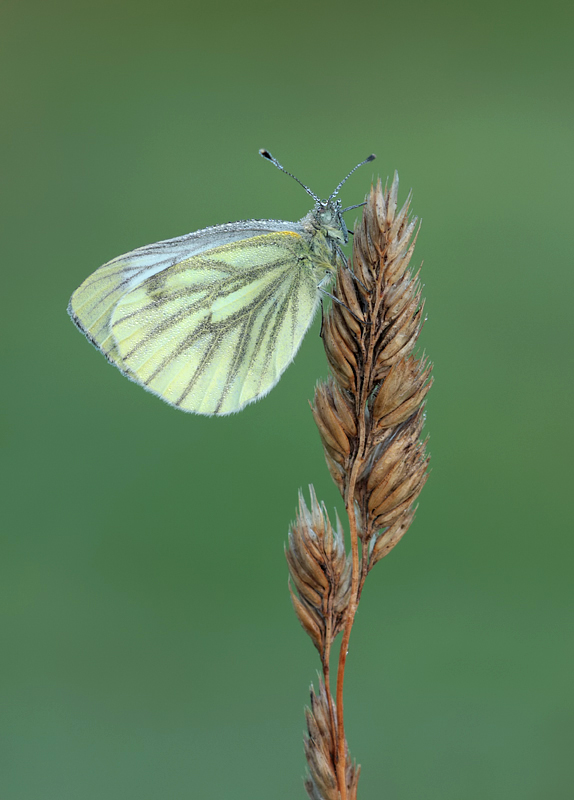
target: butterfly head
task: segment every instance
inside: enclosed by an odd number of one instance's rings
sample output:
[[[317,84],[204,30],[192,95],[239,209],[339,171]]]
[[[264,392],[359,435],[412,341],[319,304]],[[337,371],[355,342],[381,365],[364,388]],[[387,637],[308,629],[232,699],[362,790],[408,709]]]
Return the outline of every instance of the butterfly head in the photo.
[[[340,189],[353,172],[361,166],[374,160],[376,155],[371,155],[355,166],[339,184],[327,200],[321,200],[305,185],[295,176],[287,171],[267,150],[261,149],[260,154],[271,162],[279,169],[295,179],[315,201],[315,207],[305,219],[307,220],[328,239],[344,243],[348,243],[348,230],[343,217],[343,212],[357,207],[363,203],[343,209],[341,203],[337,196]]]

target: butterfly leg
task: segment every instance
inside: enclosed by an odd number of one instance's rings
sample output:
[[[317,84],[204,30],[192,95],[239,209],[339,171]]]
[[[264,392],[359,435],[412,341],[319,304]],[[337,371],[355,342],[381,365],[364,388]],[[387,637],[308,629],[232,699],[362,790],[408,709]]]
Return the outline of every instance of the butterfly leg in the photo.
[[[345,255],[339,246],[337,248],[338,254],[343,261],[344,265],[348,268],[353,278],[364,290],[368,294],[367,287],[363,283],[356,275],[352,269],[352,267],[349,267],[349,262]]]
[[[355,320],[364,326],[365,320],[360,319],[347,305],[338,298],[326,290],[319,284],[319,287],[318,287],[323,294],[329,297],[338,304],[347,310]]]

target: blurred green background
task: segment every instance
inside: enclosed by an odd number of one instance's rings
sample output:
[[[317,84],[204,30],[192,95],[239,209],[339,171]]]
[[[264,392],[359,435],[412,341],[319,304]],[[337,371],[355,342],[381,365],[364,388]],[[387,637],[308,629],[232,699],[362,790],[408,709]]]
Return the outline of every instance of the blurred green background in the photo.
[[[402,200],[413,186],[415,212],[424,219],[415,259],[423,264],[428,320],[420,342],[436,364],[427,422],[433,466],[412,531],[369,578],[351,644],[345,710],[351,752],[363,765],[360,800],[560,800],[572,797],[573,702],[571,464],[572,440],[572,204],[573,132],[572,7],[563,2],[503,3],[253,2],[6,2],[0,12],[2,207],[3,489],[0,797],[4,800],[258,800],[303,798],[303,706],[319,660],[291,611],[283,547],[299,489],[312,483],[330,508],[342,506],[327,472],[307,401],[327,369],[316,322],[294,364],[268,398],[232,418],[208,419],[179,413],[124,378],[76,332],[65,311],[70,293],[100,264],[137,246],[221,222],[249,218],[299,219],[311,206],[303,190],[256,154],[263,146],[324,197],[354,164],[374,150],[379,160],[353,175],[341,193],[345,205],[361,201],[373,175],[400,172]]]

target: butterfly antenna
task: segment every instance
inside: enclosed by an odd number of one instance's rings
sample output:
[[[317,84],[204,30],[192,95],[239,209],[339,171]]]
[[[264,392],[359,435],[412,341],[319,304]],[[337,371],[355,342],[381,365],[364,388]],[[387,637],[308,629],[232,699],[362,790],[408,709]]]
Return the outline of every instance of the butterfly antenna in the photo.
[[[329,200],[330,201],[334,199],[342,186],[347,180],[357,169],[365,164],[375,160],[376,157],[375,154],[370,154],[366,159],[355,166],[348,174],[338,185],[332,194],[330,195]]]
[[[316,203],[320,203],[319,198],[304,184],[294,175],[286,170],[266,149],[260,149],[259,151],[260,155],[270,161],[280,170],[291,177],[299,183],[305,190],[315,201]]]
[[[364,201],[364,202],[347,207],[343,209],[342,208],[342,213],[355,209],[362,206],[366,205],[366,201]]]

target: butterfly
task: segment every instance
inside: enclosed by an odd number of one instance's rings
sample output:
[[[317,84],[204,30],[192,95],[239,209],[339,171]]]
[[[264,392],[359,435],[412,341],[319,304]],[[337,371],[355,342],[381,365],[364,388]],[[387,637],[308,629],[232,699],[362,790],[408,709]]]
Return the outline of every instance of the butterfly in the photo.
[[[67,310],[76,326],[124,375],[182,411],[206,415],[228,415],[267,395],[293,360],[319,306],[326,285],[345,260],[340,246],[348,242],[348,232],[342,214],[358,205],[343,209],[337,195],[342,185],[357,168],[375,159],[373,154],[351,170],[327,200],[321,200],[265,150],[258,151],[282,171],[295,179],[314,200],[314,208],[298,222],[251,220],[214,226],[133,250],[106,263],[89,276],[73,294]]]

